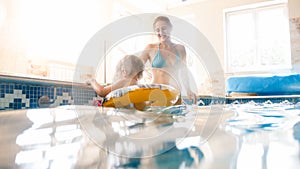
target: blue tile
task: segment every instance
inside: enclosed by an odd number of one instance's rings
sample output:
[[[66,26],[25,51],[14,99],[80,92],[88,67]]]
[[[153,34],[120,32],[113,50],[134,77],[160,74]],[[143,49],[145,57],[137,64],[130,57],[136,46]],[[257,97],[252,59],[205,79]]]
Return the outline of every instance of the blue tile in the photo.
[[[28,91],[25,92],[26,98],[26,99],[30,98],[30,92]]]
[[[14,86],[15,85],[11,84],[9,86],[9,93],[12,94],[13,94],[14,90]]]
[[[40,94],[41,90],[41,88],[37,86],[35,89],[36,93],[39,94]]]
[[[26,94],[26,86],[24,84],[22,87],[22,94]]]
[[[14,87],[14,89],[21,90],[22,88],[23,87],[19,84],[16,84]]]
[[[13,108],[16,109],[21,109],[22,108],[22,104],[20,103],[14,103],[14,104]]]
[[[4,91],[4,93],[9,93],[9,88],[5,88]]]
[[[9,108],[15,108],[13,106],[15,105],[13,103],[9,103]]]
[[[295,98],[294,101],[295,103],[299,103],[300,102],[300,98]]]
[[[65,93],[69,91],[68,90],[67,88],[63,88],[63,92]]]
[[[62,96],[62,88],[58,87],[55,89],[57,90],[56,93],[58,96]]]
[[[14,103],[21,103],[22,101],[22,99],[20,98],[14,98]]]

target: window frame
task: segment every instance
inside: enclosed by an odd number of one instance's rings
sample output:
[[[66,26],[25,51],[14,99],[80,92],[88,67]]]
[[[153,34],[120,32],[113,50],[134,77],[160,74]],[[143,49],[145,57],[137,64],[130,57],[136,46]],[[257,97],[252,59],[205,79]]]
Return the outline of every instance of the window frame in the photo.
[[[285,65],[280,66],[276,65],[269,65],[257,67],[254,63],[251,66],[244,68],[239,67],[235,68],[231,67],[231,65],[229,64],[232,57],[229,56],[228,41],[228,24],[227,19],[228,21],[227,15],[229,14],[236,13],[240,13],[240,14],[251,11],[254,11],[266,9],[282,7],[288,12],[287,1],[288,0],[276,0],[274,1],[264,2],[247,5],[241,6],[225,9],[223,11],[223,19],[224,27],[223,31],[224,37],[224,55],[225,73],[248,73],[259,72],[264,71],[262,72],[277,71],[284,71],[284,72],[289,71],[293,68],[292,67],[291,44],[289,44],[290,48],[289,49],[289,63]],[[289,38],[290,40],[290,34],[288,34]],[[258,55],[254,56],[258,58]],[[287,20],[288,22],[288,17]]]

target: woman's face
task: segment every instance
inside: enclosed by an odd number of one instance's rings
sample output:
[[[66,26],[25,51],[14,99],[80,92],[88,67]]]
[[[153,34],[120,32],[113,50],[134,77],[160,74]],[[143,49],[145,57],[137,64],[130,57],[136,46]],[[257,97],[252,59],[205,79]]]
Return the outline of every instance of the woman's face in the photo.
[[[171,29],[170,25],[169,25],[164,21],[157,21],[155,24],[154,30],[160,42],[163,42],[169,40],[171,31]]]

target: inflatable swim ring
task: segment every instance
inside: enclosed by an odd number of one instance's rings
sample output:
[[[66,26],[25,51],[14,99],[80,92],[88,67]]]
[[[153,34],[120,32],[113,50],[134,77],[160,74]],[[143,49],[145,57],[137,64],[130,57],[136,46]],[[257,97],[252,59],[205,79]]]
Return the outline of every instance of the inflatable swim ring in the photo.
[[[179,98],[180,94],[180,91],[168,85],[160,84],[149,84],[147,85],[136,85],[118,89],[113,91],[107,95],[103,104],[104,107],[116,107],[114,108],[126,107],[135,106],[133,107],[139,110],[143,110],[146,106],[160,106],[162,107],[171,106],[175,104]]]

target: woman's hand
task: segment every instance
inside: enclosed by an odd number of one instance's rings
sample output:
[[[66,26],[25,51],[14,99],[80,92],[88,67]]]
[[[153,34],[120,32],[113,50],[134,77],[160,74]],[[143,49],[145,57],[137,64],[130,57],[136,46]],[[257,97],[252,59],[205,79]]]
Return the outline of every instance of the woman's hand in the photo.
[[[197,104],[197,100],[198,102],[197,97],[197,96],[194,92],[190,91],[189,92],[188,90],[187,95],[184,99],[189,101],[184,103],[191,104]]]

